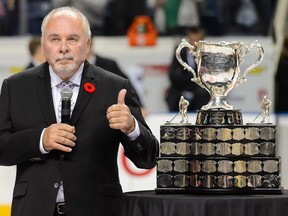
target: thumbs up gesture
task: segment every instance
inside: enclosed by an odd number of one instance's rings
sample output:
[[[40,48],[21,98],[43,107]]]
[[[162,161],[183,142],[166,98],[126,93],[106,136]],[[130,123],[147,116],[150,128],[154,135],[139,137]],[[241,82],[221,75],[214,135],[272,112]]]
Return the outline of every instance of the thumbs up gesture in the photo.
[[[118,99],[117,104],[115,104],[111,106],[107,109],[107,111],[106,115],[109,122],[109,126],[113,129],[118,129],[127,134],[135,130],[135,124],[134,119],[128,107],[125,103],[125,98],[127,90],[126,89],[122,89],[119,93],[118,95]]]

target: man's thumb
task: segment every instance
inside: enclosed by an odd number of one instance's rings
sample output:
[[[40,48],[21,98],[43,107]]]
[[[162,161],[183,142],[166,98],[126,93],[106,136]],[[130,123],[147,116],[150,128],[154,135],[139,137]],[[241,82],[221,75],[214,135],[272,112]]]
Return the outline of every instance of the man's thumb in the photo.
[[[123,89],[119,92],[118,97],[118,104],[124,105],[125,103],[125,97],[127,90],[125,89]]]

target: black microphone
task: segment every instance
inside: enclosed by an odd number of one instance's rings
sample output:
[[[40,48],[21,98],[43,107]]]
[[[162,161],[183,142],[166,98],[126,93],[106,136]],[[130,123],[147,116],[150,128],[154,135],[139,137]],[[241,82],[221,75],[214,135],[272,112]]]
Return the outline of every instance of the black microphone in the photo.
[[[73,90],[70,88],[64,87],[60,92],[62,100],[61,113],[61,123],[63,123],[70,124],[71,122],[70,116],[71,110],[71,99],[73,94]]]

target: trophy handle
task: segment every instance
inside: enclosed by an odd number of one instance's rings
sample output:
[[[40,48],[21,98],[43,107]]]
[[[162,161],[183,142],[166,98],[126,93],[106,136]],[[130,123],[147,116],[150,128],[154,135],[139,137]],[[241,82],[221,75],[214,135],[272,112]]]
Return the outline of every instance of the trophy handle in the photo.
[[[244,81],[246,81],[246,74],[254,69],[260,64],[263,59],[264,54],[264,50],[262,46],[258,43],[258,40],[255,40],[253,43],[246,47],[245,51],[241,58],[242,60],[243,58],[243,57],[249,53],[251,48],[257,48],[258,50],[259,51],[257,60],[249,67],[244,71],[242,78],[240,77],[238,77],[237,86],[240,84]]]
[[[196,48],[190,44],[184,39],[182,39],[182,41],[178,46],[175,52],[176,57],[179,62],[184,68],[185,69],[189,71],[193,74],[193,78],[191,80],[197,84],[201,86],[203,86],[203,85],[193,68],[188,65],[187,63],[182,60],[180,53],[183,48],[189,48],[189,53],[194,54],[196,53],[193,50]]]

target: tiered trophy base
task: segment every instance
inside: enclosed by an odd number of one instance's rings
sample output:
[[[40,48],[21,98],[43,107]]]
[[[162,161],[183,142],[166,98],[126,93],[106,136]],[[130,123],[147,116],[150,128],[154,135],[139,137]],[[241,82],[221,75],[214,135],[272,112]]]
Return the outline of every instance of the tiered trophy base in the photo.
[[[275,194],[282,193],[281,180],[281,162],[280,158],[275,156],[275,148],[276,126],[271,124],[227,125],[200,125],[168,123],[160,126],[160,156],[157,160],[157,193],[167,193],[232,194],[271,193]]]
[[[175,158],[163,157],[157,161],[158,166],[157,171],[157,187],[156,191],[160,193],[178,193],[199,193],[230,194],[263,193],[282,193],[280,178],[279,166],[280,162],[279,158],[270,157],[234,158],[216,158],[212,157],[208,159],[182,158]]]
[[[186,194],[213,195],[237,195],[256,194],[281,194],[283,193],[283,189],[282,187],[280,188],[264,188],[266,189],[258,188],[249,188],[251,189],[244,188],[238,189],[240,188],[232,189],[200,189],[194,188],[190,189],[184,188],[157,188],[156,187],[155,192],[159,194]]]

